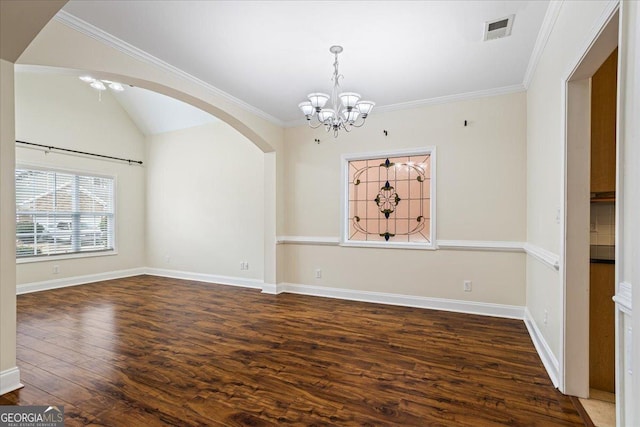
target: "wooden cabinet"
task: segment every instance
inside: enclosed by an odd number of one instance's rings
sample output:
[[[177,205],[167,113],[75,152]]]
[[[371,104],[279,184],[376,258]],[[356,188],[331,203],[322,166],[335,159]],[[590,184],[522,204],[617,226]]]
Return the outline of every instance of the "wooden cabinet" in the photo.
[[[590,388],[615,393],[615,340],[614,303],[612,299],[615,291],[615,265],[603,263],[590,263],[590,301],[589,334]]]
[[[593,76],[591,88],[591,192],[610,192],[615,191],[616,141],[617,75],[617,47]]]

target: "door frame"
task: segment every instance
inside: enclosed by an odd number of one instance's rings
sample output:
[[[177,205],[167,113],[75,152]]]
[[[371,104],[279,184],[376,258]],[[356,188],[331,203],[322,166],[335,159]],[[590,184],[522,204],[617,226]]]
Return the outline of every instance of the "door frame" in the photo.
[[[620,33],[620,1],[612,1],[592,28],[582,48],[562,79],[563,130],[562,173],[561,227],[560,276],[562,283],[562,322],[558,387],[562,393],[587,398],[589,394],[589,294],[588,232],[581,234],[583,230],[589,230],[590,194],[590,143],[585,144],[590,138],[590,113],[590,102],[584,102],[585,93],[590,98],[590,78],[619,43]],[[617,179],[620,174],[620,151],[617,144],[616,155]],[[617,104],[620,112],[620,90],[618,85]],[[619,352],[616,346],[616,367],[619,363]],[[616,369],[616,393],[619,383]],[[618,61],[618,76],[620,72],[620,55]],[[619,120],[617,120],[617,135],[619,135]],[[616,283],[619,266],[616,263]],[[616,224],[619,216],[616,209]],[[621,406],[617,403],[617,414]],[[615,242],[620,242],[617,234]],[[618,333],[616,324],[616,343]]]

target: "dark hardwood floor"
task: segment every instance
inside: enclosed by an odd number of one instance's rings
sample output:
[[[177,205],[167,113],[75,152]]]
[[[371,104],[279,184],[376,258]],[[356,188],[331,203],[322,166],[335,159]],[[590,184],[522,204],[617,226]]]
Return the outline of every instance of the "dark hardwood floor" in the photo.
[[[142,276],[18,296],[18,363],[25,388],[0,397],[0,404],[64,404],[67,425],[142,426],[338,425],[397,426],[583,425],[570,399],[553,389],[522,321],[285,294],[273,296],[253,290],[148,276]]]

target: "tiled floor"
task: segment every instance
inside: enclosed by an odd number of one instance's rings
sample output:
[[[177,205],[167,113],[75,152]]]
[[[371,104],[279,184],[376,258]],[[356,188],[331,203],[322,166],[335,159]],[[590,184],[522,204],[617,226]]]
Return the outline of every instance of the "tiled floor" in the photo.
[[[584,399],[580,398],[581,403],[596,427],[615,427],[615,394],[593,389],[590,389],[590,399]]]

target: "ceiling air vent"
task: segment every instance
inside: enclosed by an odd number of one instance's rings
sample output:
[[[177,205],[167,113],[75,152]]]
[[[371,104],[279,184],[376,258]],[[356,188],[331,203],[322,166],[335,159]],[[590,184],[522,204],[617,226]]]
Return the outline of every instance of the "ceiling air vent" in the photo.
[[[512,26],[514,21],[515,15],[509,15],[509,16],[493,21],[489,21],[485,23],[484,40],[485,41],[501,38],[511,35]]]

